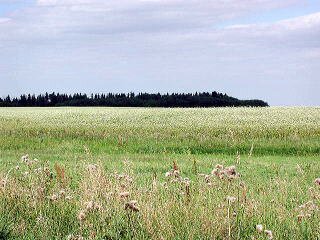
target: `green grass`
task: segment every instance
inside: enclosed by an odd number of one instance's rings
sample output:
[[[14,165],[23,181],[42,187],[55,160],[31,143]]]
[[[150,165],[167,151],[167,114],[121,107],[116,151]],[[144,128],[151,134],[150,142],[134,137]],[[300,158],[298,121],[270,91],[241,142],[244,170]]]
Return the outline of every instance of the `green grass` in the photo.
[[[320,188],[313,181],[320,176],[320,108],[270,108],[175,109],[85,108],[0,108],[0,180],[7,180],[0,186],[0,239],[65,239],[73,233],[73,239],[124,239],[253,239],[267,239],[267,235],[255,231],[257,223],[272,231],[275,239],[320,239],[320,227]],[[227,166],[235,165],[241,176],[233,181],[223,180],[210,175],[216,164]],[[164,174],[173,168],[173,162],[177,163],[182,178],[176,182],[171,182],[172,178],[166,178]],[[123,207],[129,200],[137,200],[140,211],[135,213]],[[28,166],[19,159],[25,154],[29,154],[30,159],[36,158],[40,161]],[[115,174],[123,173],[133,178],[133,182],[117,179]],[[97,210],[84,210],[90,201],[100,206]],[[68,201],[58,194],[62,189],[73,199]],[[123,200],[118,194],[127,190],[131,195]],[[98,164],[97,169],[92,172],[87,169],[88,164]],[[236,202],[228,205],[227,196],[236,196]],[[312,209],[298,207],[312,200]],[[86,217],[82,222],[77,217],[81,211],[85,211]],[[209,185],[199,173],[209,174]],[[311,215],[298,222],[298,214]],[[47,198],[55,194],[59,197],[55,202]],[[191,180],[190,187],[182,179],[187,177]]]

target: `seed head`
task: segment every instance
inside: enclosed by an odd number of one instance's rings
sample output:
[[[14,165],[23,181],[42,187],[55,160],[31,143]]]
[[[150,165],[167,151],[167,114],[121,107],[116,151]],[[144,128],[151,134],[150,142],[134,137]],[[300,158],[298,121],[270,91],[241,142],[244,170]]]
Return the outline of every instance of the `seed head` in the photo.
[[[189,186],[191,181],[190,180],[189,178],[184,178],[183,181],[187,187],[188,186]]]
[[[66,193],[64,189],[63,189],[59,191],[59,195],[61,196],[65,196]]]
[[[227,168],[226,167],[225,173],[228,175],[234,175],[235,177],[236,173],[236,167],[235,166],[231,166]]]
[[[93,172],[97,170],[98,169],[98,165],[94,164],[88,164],[87,166],[87,170],[91,172]]]
[[[219,174],[219,169],[216,168],[212,170],[211,174],[214,175],[218,176]]]
[[[23,162],[28,162],[29,160],[29,155],[27,154],[23,156],[22,155],[21,160]]]
[[[227,196],[227,198],[226,198],[229,204],[231,204],[235,202],[236,202],[236,197],[231,196]]]
[[[34,169],[35,174],[36,173],[40,173],[42,170],[41,166],[40,168],[38,168]]]
[[[174,169],[173,174],[175,177],[179,177],[180,175],[180,174],[179,170],[175,170]]]
[[[205,175],[204,178],[205,182],[208,183],[212,180],[211,179],[210,175]]]
[[[75,235],[71,234],[67,236],[67,240],[84,240],[84,238],[80,235]]]
[[[0,187],[5,188],[7,184],[7,179],[5,178],[1,180],[0,183]]]
[[[298,222],[301,223],[304,217],[305,217],[304,214],[300,214],[296,217],[298,218]]]
[[[267,230],[263,231],[265,232],[268,238],[268,239],[272,240],[273,238],[273,234],[271,230]]]
[[[126,203],[125,206],[125,210],[129,209],[135,212],[141,211],[140,210],[137,205],[137,201],[136,200],[132,200],[132,201]]]
[[[217,169],[223,169],[223,165],[219,164],[218,164],[214,167]]]
[[[81,222],[85,220],[86,216],[85,212],[84,211],[80,211],[78,215],[78,220]]]
[[[56,194],[54,194],[48,197],[51,201],[55,201],[58,200],[58,195]]]
[[[256,229],[258,233],[261,233],[263,230],[263,225],[259,224],[257,226],[256,224]]]
[[[118,195],[122,198],[125,198],[129,196],[131,194],[128,192],[122,192]]]
[[[95,202],[94,201],[90,201],[86,203],[86,210],[89,211],[100,210],[101,208],[101,206]]]
[[[86,208],[88,211],[93,210],[94,206],[94,202],[93,201],[89,201],[88,203],[87,201]]]
[[[64,198],[69,201],[70,199],[71,201],[73,197],[69,195]]]
[[[42,223],[46,220],[45,219],[41,214],[37,217],[36,221],[38,224]]]

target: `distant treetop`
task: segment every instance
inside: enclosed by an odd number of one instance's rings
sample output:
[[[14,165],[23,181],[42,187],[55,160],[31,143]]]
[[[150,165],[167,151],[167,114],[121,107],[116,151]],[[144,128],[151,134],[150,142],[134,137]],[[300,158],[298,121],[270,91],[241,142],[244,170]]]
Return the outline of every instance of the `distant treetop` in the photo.
[[[257,99],[251,100],[242,100],[214,91],[215,92],[189,93],[180,93],[164,94],[156,93],[158,94],[142,93],[136,94],[132,92],[130,93],[120,93],[116,94],[112,93],[103,94],[91,94],[89,97],[87,94],[77,93],[72,95],[56,93],[55,92],[36,95],[32,94],[24,94],[19,97],[13,97],[8,96],[4,99],[0,98],[0,107],[47,107],[70,106],[97,106],[120,107],[164,107],[168,108],[181,107],[185,108],[190,107],[239,107],[243,106],[254,107],[265,107],[270,106],[265,102]]]

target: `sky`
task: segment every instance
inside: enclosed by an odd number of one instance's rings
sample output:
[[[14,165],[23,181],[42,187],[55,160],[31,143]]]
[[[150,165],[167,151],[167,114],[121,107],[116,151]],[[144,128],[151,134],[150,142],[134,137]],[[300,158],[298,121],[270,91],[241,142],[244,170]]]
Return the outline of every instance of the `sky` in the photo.
[[[81,0],[0,0],[0,98],[7,95],[18,96],[24,93],[41,93],[54,91],[63,93],[150,92],[175,92],[218,91],[242,99],[262,99],[274,106],[320,106],[320,0]]]

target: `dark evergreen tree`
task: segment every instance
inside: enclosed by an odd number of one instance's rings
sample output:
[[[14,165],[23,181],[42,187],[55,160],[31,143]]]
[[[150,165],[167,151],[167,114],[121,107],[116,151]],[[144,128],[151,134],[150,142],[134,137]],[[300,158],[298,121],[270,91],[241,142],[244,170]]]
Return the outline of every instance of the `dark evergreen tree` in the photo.
[[[89,95],[80,93],[76,93],[72,95],[56,93],[54,92],[49,94],[45,92],[44,96],[40,94],[36,96],[34,94],[22,95],[18,98],[12,98],[8,96],[4,99],[0,99],[0,106],[7,107],[24,107],[29,106],[33,107],[38,106],[44,107],[57,106],[99,106],[122,107],[224,107],[229,106],[237,107],[241,106],[260,107],[265,107],[269,105],[261,100],[241,100],[231,97],[226,94],[218,93],[215,91],[210,93],[209,92],[197,93],[193,94],[189,93],[173,93],[171,94],[167,93],[163,95],[159,93],[153,94],[145,93],[141,93],[136,94],[132,92],[127,94],[123,93],[93,94]]]

